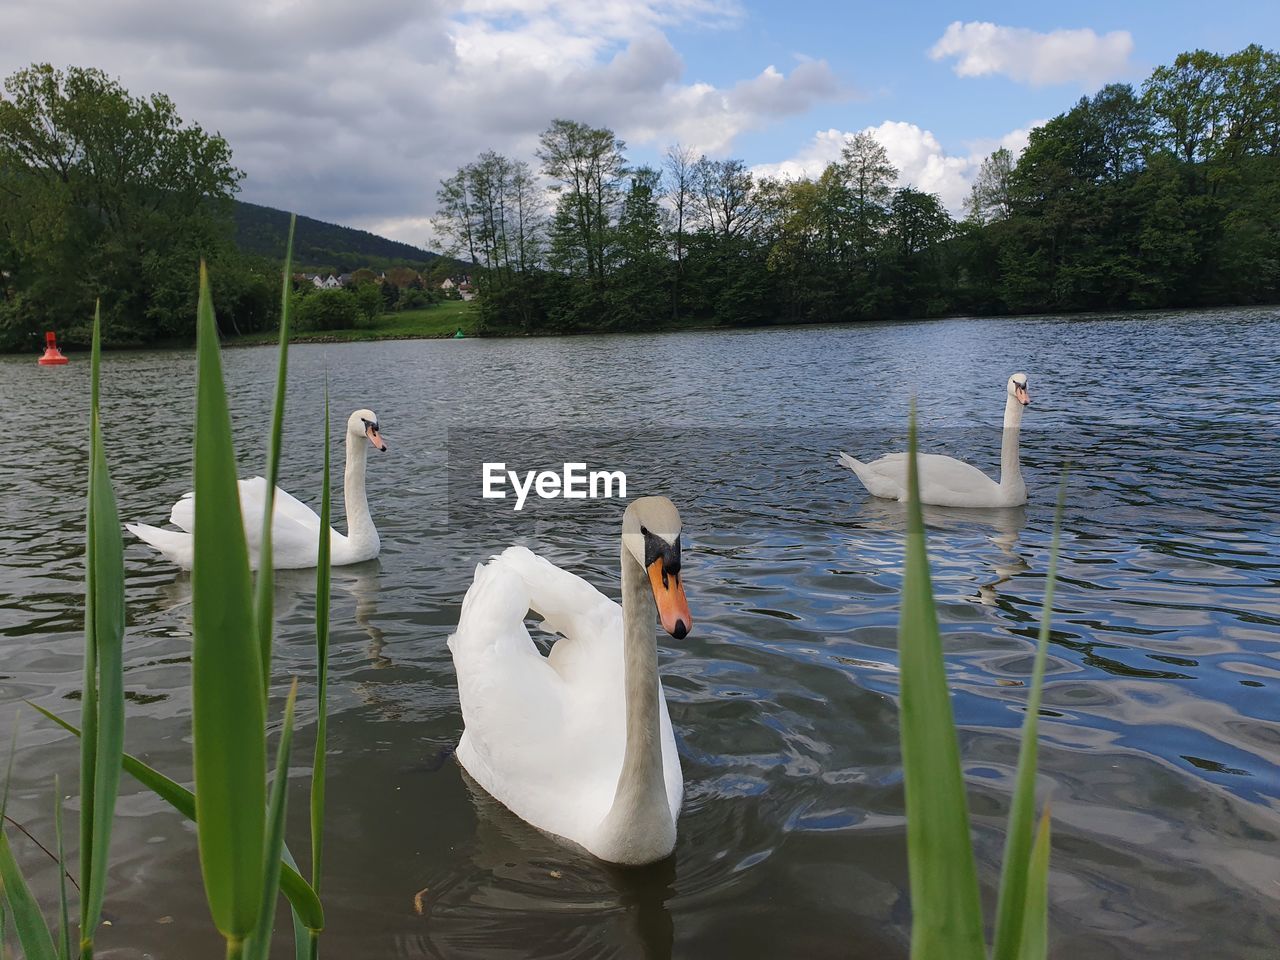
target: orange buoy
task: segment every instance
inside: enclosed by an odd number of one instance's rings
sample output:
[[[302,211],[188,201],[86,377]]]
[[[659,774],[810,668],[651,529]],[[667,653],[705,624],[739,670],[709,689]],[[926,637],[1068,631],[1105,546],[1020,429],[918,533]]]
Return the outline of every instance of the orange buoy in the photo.
[[[56,335],[52,330],[46,333],[46,348],[44,353],[38,360],[39,365],[62,365],[68,363],[68,358],[63,355],[59,350],[56,343]]]

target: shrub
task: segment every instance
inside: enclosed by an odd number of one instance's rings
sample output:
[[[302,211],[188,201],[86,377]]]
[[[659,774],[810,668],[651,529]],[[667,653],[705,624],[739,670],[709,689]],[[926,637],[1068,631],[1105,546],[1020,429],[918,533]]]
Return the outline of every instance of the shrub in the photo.
[[[302,299],[298,304],[297,328],[301,330],[316,331],[348,329],[356,325],[359,314],[356,295],[350,291],[343,289],[318,290]]]

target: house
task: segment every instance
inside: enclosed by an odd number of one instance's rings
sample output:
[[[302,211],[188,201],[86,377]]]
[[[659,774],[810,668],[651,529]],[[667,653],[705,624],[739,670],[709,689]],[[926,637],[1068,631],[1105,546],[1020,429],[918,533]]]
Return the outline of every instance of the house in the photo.
[[[451,278],[445,278],[440,285],[440,289],[448,291],[453,289],[457,286]]]
[[[342,286],[338,278],[331,274],[327,278],[323,278],[318,274],[311,278],[313,285],[318,289],[324,290],[337,289]]]
[[[469,280],[464,280],[457,288],[461,296],[464,301],[469,301],[473,299],[475,295],[474,289]]]

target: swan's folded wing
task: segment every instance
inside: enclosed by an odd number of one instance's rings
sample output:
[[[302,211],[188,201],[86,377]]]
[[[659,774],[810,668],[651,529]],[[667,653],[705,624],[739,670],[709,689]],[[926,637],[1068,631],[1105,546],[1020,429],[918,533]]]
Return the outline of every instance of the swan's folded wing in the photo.
[[[454,662],[465,729],[457,754],[464,767],[487,791],[527,821],[563,837],[572,835],[578,808],[566,786],[581,781],[590,770],[589,757],[579,741],[565,739],[572,726],[565,683],[536,648],[523,622],[530,606],[524,582],[511,567],[495,560],[476,568],[475,579],[465,596],[456,631],[447,640]]]
[[[255,528],[260,528],[267,481],[262,477],[256,476],[238,481],[238,489],[246,533],[256,538]],[[277,485],[273,513],[278,526],[284,519],[301,525],[302,530],[318,531],[319,517],[313,510]],[[170,523],[189,533],[194,532],[194,494],[189,492],[173,505],[170,516]]]
[[[492,562],[512,571],[523,583],[527,592],[529,608],[544,619],[545,627],[568,638],[588,639],[610,635],[621,615],[621,607],[582,578],[563,570],[524,547],[516,546],[507,549]]]
[[[921,498],[926,503],[948,506],[969,506],[970,498],[990,495],[998,484],[976,467],[952,457],[934,454],[920,455],[919,461]],[[905,454],[903,471],[905,476]]]
[[[317,558],[320,518],[314,511],[277,486],[273,508],[272,549],[276,567],[305,567],[314,565]],[[261,520],[265,506],[266,481],[261,476],[239,481],[239,491],[245,527],[246,540],[252,554],[257,555],[261,547]]]
[[[170,522],[189,534],[194,533],[194,492],[188,492],[174,504],[170,516]]]
[[[283,518],[288,518],[304,525],[318,529],[319,517],[316,512],[280,487],[276,485],[273,512],[277,523]],[[266,488],[266,479],[260,476],[239,480],[239,492],[243,509],[247,517],[252,516],[260,518],[265,500]]]

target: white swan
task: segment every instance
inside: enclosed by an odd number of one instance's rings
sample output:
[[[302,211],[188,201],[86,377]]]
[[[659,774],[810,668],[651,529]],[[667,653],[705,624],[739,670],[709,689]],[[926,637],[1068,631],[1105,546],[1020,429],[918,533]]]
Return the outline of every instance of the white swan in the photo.
[[[685,637],[692,624],[680,577],[680,516],[669,499],[648,496],[633,501],[624,514],[621,539],[622,605],[611,601],[584,580],[519,547],[512,547],[478,568],[464,600],[457,630],[450,638],[465,728],[456,755],[467,772],[487,791],[525,821],[614,864],[639,865],[663,859],[674,850],[677,818],[683,798],[682,772],[656,663],[655,608],[665,630],[678,640]],[[545,627],[561,634],[545,658],[534,644],[523,621],[530,609],[543,617]]]
[[[1027,491],[1020,472],[1019,451],[1019,436],[1023,410],[1030,402],[1026,373],[1014,373],[1007,382],[1007,400],[1004,415],[1000,481],[996,482],[974,467],[952,457],[933,454],[919,454],[918,460],[921,503],[940,506],[990,508],[1015,506],[1027,503]],[[852,470],[872,496],[901,501],[907,500],[907,453],[894,453],[865,464],[841,451],[839,462]]]
[[[377,415],[364,408],[353,413],[347,423],[344,492],[348,530],[345,536],[331,529],[331,563],[336,566],[361,562],[379,556],[380,540],[369,511],[365,490],[366,439],[383,453],[387,448],[381,435]],[[272,532],[274,568],[282,569],[314,567],[318,561],[320,518],[316,512],[277,486],[275,493]],[[193,559],[194,495],[188,492],[171,508],[170,521],[181,530],[168,530],[141,523],[126,523],[125,528],[185,570],[191,569]],[[260,476],[242,480],[238,483],[242,517],[252,567],[257,570],[260,561],[262,522],[267,482]]]

